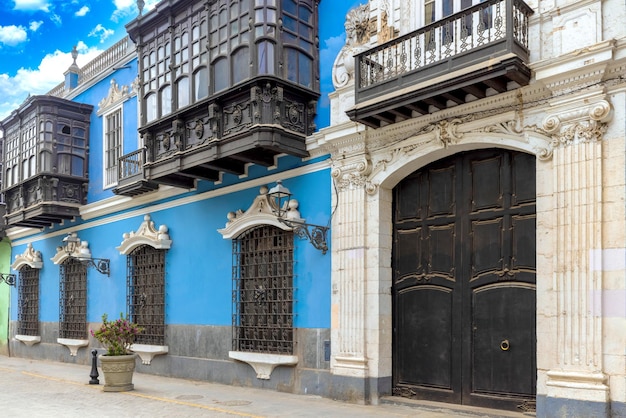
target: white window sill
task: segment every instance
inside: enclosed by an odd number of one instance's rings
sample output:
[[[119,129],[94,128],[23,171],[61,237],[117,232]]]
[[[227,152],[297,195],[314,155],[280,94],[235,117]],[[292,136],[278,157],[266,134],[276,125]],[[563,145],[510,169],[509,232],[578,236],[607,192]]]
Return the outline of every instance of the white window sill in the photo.
[[[150,365],[152,360],[154,356],[168,353],[168,346],[163,346],[140,344],[133,344],[130,346],[130,350],[138,354],[141,359],[143,364]]]
[[[40,342],[41,341],[41,337],[40,336],[20,335],[15,335],[15,339],[22,342],[23,343],[28,346],[31,346]]]
[[[70,351],[71,356],[76,356],[79,348],[82,347],[87,346],[90,342],[87,340],[71,339],[63,338],[58,338],[56,342],[62,345],[65,345]]]
[[[262,353],[231,351],[229,353],[229,358],[247,363],[254,369],[257,374],[257,378],[266,380],[270,379],[271,374],[276,366],[296,365],[298,362],[298,357],[291,355],[285,355]]]

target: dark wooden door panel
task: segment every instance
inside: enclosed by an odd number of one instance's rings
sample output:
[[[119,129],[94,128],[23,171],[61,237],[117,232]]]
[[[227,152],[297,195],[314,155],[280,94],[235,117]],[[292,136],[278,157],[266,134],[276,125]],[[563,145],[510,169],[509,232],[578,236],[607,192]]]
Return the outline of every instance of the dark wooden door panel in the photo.
[[[417,398],[513,409],[523,400],[534,398],[536,381],[535,314],[535,156],[495,149],[464,153],[434,163],[407,177],[394,190],[393,300],[394,304],[393,371],[394,393]]]

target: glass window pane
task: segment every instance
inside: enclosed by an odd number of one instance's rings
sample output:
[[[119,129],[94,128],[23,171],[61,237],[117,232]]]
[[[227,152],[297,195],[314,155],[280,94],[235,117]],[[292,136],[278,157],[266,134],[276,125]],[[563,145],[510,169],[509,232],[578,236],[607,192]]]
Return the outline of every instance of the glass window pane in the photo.
[[[271,42],[267,41],[260,42],[257,47],[258,49],[258,74],[274,74],[274,46]]]
[[[293,0],[284,0],[283,3],[283,11],[287,13],[289,13],[294,16],[297,16],[297,6],[295,1]]]
[[[228,79],[228,75],[229,73],[226,59],[221,59],[216,61],[214,65],[214,69],[213,73],[215,78],[214,81],[214,87],[216,92],[225,89],[229,86]]]
[[[308,58],[305,54],[301,53],[299,55],[299,83],[305,87],[312,88],[312,60]]]
[[[171,86],[167,86],[162,89],[161,94],[161,103],[162,115],[166,115],[170,113],[171,113],[172,108],[171,91]]]
[[[72,162],[71,173],[72,175],[82,177],[83,175],[84,162],[83,158],[76,156],[72,156]]]
[[[195,93],[195,102],[208,96],[208,73],[207,68],[203,68],[196,72],[194,77]]]
[[[189,98],[190,100],[189,93],[189,78],[185,77],[181,79],[177,82],[178,90],[178,107],[179,109],[186,106],[190,104]]]
[[[249,50],[246,46],[236,51],[233,55],[233,84],[237,83],[248,78],[249,76]]]
[[[155,94],[151,94],[147,96],[146,96],[145,100],[146,106],[146,122],[149,122],[155,120],[157,115],[157,99]]]

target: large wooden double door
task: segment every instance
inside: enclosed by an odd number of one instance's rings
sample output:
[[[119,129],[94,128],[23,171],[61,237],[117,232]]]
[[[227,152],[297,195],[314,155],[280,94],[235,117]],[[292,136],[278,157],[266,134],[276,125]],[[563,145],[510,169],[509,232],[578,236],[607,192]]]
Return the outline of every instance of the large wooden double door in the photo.
[[[536,225],[535,156],[496,148],[459,154],[436,162],[408,176],[394,188],[393,297],[394,330],[393,343],[393,391],[395,395],[455,403],[509,409],[532,407],[536,391],[536,346],[535,249]]]

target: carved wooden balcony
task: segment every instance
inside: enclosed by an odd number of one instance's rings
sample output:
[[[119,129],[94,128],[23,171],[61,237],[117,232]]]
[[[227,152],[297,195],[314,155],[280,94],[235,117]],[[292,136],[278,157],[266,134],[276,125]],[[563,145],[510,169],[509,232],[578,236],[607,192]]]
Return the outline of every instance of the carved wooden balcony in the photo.
[[[142,176],[122,172],[115,193],[131,195],[144,190],[148,184],[162,184],[193,189],[197,180],[217,181],[223,173],[245,174],[247,164],[274,165],[276,156],[282,154],[304,157],[308,156],[305,145],[306,137],[315,131],[314,120],[319,93],[318,0],[285,0],[266,2],[219,0],[173,0],[169,2],[161,2],[145,15],[140,15],[126,26],[131,39],[137,44],[138,55],[140,119],[139,130],[146,152]]]
[[[275,164],[275,156],[283,153],[300,157],[308,156],[305,144],[306,136],[314,131],[315,97],[309,92],[276,79],[262,77],[226,94],[211,99],[177,115],[162,119],[157,123],[141,130],[147,150],[147,162],[144,166],[145,178],[152,182],[187,188],[194,187],[194,179],[217,181],[221,173],[244,174],[247,164],[258,164],[266,167]]]
[[[528,42],[528,18],[534,11],[521,0],[488,0],[386,43],[356,55],[355,78],[356,105],[346,112],[350,118],[371,127],[376,128],[478,99],[527,85],[530,78]]]
[[[47,95],[29,97],[23,104],[0,124],[4,134],[5,147],[3,157],[4,175],[3,192],[6,205],[5,221],[8,227],[18,226],[23,227],[43,228],[79,216],[79,208],[87,203],[89,134],[90,116],[93,110],[93,106]]]

